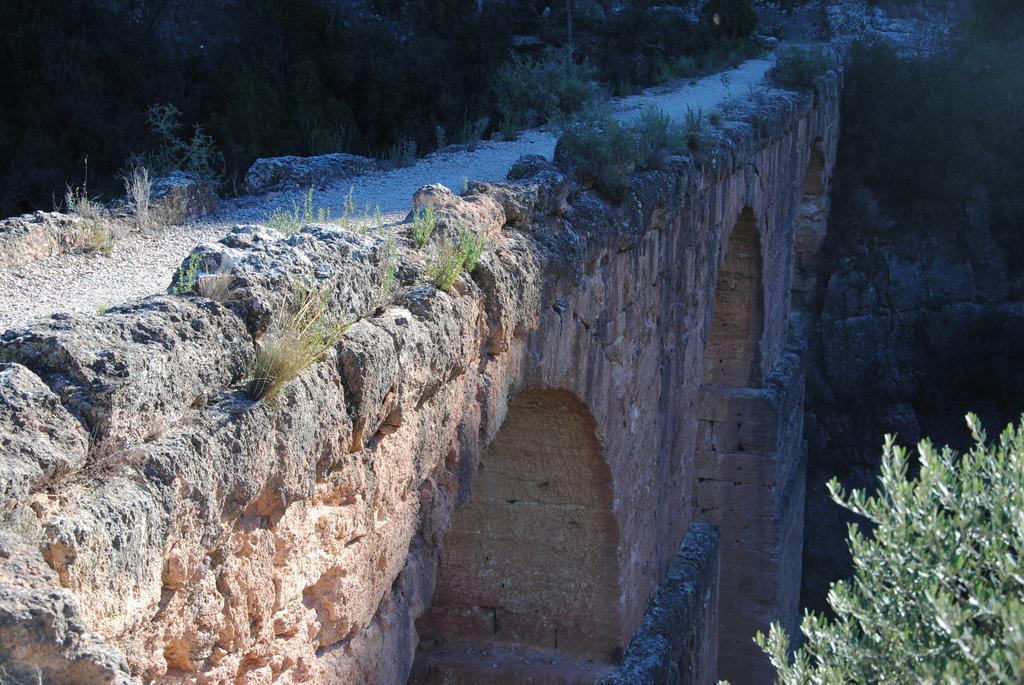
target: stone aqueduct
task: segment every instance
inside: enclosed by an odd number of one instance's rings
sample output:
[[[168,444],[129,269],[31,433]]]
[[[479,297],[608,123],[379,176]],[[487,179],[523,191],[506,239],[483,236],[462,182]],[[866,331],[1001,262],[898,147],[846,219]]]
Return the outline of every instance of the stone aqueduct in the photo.
[[[719,676],[740,685],[770,682],[770,672],[750,637],[773,619],[796,628],[803,523],[802,330],[826,226],[828,185],[838,132],[839,84],[835,78],[811,93],[772,91],[738,107],[712,155],[671,159],[667,169],[635,175],[629,200],[614,208],[538,159],[523,159],[504,184],[472,183],[461,198],[429,186],[415,200],[437,205],[441,238],[467,220],[489,227],[492,249],[448,294],[422,284],[423,257],[400,239],[396,290],[381,288],[391,253],[383,240],[310,226],[286,241],[249,228],[196,252],[209,270],[231,257],[233,298],[225,306],[198,298],[161,296],[110,310],[104,317],[63,316],[1,337],[0,417],[5,423],[0,538],[0,656],[11,673],[31,663],[48,683],[164,682],[169,683],[713,683]],[[249,402],[242,390],[255,343],[293,278],[329,283],[333,307],[355,319],[340,346],[295,381],[274,404]]]

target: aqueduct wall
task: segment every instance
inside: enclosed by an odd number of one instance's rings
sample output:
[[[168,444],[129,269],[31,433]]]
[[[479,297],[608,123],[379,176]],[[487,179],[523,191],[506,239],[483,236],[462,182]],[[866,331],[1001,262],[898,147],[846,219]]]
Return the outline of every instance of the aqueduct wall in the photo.
[[[437,206],[441,241],[469,222],[487,228],[492,250],[447,293],[423,283],[424,255],[402,234],[395,252],[383,237],[310,226],[288,240],[249,226],[195,253],[209,272],[230,258],[232,298],[224,305],[197,297],[159,296],[113,309],[101,317],[63,316],[0,336],[0,461],[0,658],[11,673],[37,665],[46,683],[380,683],[421,682],[523,682],[527,677],[543,682],[767,682],[769,675],[749,636],[775,618],[795,626],[802,523],[801,342],[790,293],[812,276],[814,240],[806,215],[827,211],[812,193],[825,197],[838,129],[838,80],[806,93],[770,91],[732,110],[712,153],[671,159],[666,170],[635,174],[629,199],[613,207],[539,159],[523,159],[504,184],[471,183],[462,198],[429,186],[415,200]],[[291,383],[274,403],[248,401],[243,384],[258,340],[294,280],[323,283],[334,310],[355,321],[337,348]],[[385,287],[391,259],[398,259],[394,289]]]

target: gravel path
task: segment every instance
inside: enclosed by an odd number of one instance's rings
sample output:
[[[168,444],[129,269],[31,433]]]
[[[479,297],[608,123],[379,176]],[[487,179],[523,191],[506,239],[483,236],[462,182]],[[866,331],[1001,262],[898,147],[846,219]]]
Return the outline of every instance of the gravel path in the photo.
[[[155,234],[132,234],[119,240],[111,257],[68,254],[35,262],[18,271],[0,273],[0,330],[22,325],[33,319],[59,312],[92,312],[133,299],[165,290],[175,269],[196,244],[216,241],[237,224],[263,222],[273,211],[288,210],[304,199],[305,193],[299,190],[225,201],[219,214],[195,224],[166,228]],[[532,130],[509,142],[482,141],[475,151],[435,154],[419,160],[412,166],[350,179],[313,194],[316,207],[330,207],[332,216],[339,216],[349,189],[358,212],[379,207],[387,223],[402,220],[408,212],[416,189],[431,183],[440,183],[458,192],[465,180],[502,181],[510,167],[523,154],[537,154],[551,159],[557,139],[546,131]],[[731,70],[703,78],[674,83],[649,90],[640,95],[617,99],[611,103],[613,114],[624,122],[634,119],[644,107],[653,105],[678,120],[685,118],[688,108],[707,113],[734,98],[741,97],[761,81],[771,64],[770,60],[750,60]]]

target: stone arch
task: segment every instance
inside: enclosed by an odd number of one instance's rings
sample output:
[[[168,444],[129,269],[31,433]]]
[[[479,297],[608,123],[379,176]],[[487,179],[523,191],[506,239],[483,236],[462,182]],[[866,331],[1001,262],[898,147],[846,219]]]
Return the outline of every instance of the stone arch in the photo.
[[[613,513],[611,475],[596,434],[596,423],[585,405],[570,392],[554,390],[526,390],[510,401],[506,420],[490,445],[483,451],[470,499],[455,512],[446,537],[432,607],[416,626],[425,640],[523,645],[578,656],[607,659],[620,651],[618,561],[618,526]]]
[[[765,315],[764,308],[763,263],[757,221],[752,209],[746,206],[739,216],[729,236],[723,261],[716,280],[710,327],[704,355],[705,363],[704,384],[744,387],[758,387],[761,383],[761,344]]]
[[[791,294],[793,306],[797,309],[803,309],[810,305],[814,295],[823,245],[827,235],[828,208],[828,187],[826,175],[827,166],[823,148],[824,142],[820,138],[815,140],[803,183],[802,194],[798,208],[794,232],[793,267]]]

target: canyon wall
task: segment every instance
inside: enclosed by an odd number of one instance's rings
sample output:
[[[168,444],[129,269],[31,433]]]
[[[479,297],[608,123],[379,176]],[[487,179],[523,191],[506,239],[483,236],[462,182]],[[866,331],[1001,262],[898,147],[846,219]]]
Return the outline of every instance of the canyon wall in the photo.
[[[431,185],[413,199],[437,208],[435,247],[471,224],[485,229],[490,245],[474,271],[443,292],[425,281],[425,251],[415,250],[404,223],[389,236],[311,225],[289,238],[251,225],[193,253],[205,275],[230,264],[230,291],[221,303],[197,296],[156,296],[93,316],[63,315],[0,336],[0,465],[0,660],[13,676],[39,674],[46,683],[369,683],[476,682],[499,673],[546,682],[769,682],[771,673],[750,637],[773,619],[795,626],[803,493],[801,327],[791,312],[795,270],[809,279],[817,214],[836,146],[839,80],[833,74],[813,92],[764,91],[731,109],[709,152],[670,159],[663,170],[635,173],[627,201],[613,207],[541,158],[523,158],[503,183],[470,183],[461,197]],[[319,284],[332,312],[351,322],[341,342],[269,401],[252,402],[244,391],[257,346],[295,283]]]
[[[848,547],[842,542],[854,517],[831,500],[825,484],[836,476],[845,488],[875,489],[881,460],[883,435],[894,434],[901,445],[912,445],[926,436],[936,444],[964,449],[973,444],[963,417],[969,412],[976,413],[990,436],[997,435],[1008,423],[1018,421],[1024,409],[1020,391],[1024,381],[1020,359],[1024,344],[1024,272],[1015,256],[1021,254],[1020,226],[996,226],[988,193],[979,186],[963,217],[952,216],[945,222],[897,220],[891,217],[880,197],[857,183],[859,169],[845,168],[845,186],[837,188],[851,203],[834,222],[819,258],[825,277],[807,302],[818,325],[810,331],[805,432],[808,444],[808,490],[801,606],[824,611],[829,584],[853,571]]]

